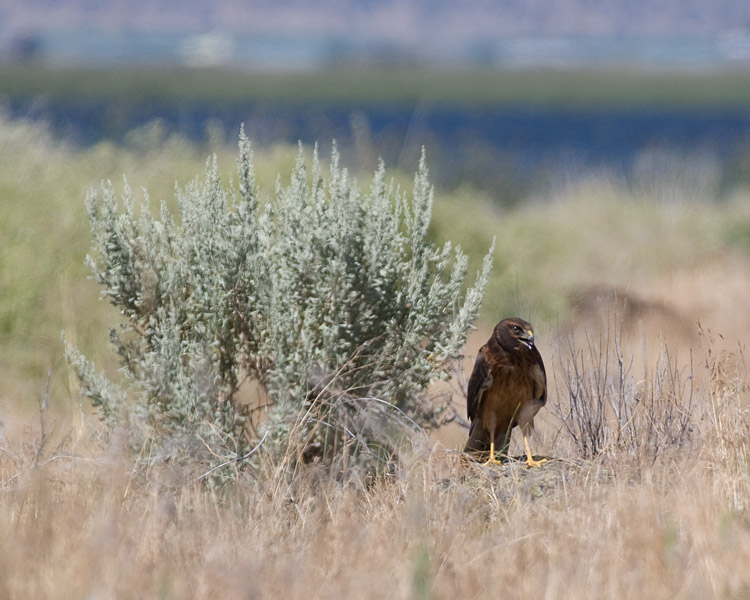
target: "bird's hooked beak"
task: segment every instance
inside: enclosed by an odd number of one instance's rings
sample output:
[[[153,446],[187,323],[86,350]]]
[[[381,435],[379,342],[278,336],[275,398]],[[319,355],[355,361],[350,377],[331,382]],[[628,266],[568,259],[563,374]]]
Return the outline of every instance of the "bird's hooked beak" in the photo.
[[[532,330],[528,329],[523,331],[523,335],[519,336],[518,339],[527,346],[528,350],[532,348],[534,344],[534,335]]]

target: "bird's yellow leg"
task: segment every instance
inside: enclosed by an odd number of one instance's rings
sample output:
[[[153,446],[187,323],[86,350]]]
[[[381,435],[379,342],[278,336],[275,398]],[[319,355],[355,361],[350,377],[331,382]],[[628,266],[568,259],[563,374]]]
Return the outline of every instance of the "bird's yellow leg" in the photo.
[[[543,463],[547,462],[546,457],[538,461],[533,458],[530,448],[527,435],[523,434],[525,446],[527,461],[526,459],[527,468],[536,467],[540,467]]]
[[[485,466],[491,464],[495,464],[502,465],[503,463],[495,457],[495,445],[493,439],[490,446],[490,454],[489,459],[482,465]]]

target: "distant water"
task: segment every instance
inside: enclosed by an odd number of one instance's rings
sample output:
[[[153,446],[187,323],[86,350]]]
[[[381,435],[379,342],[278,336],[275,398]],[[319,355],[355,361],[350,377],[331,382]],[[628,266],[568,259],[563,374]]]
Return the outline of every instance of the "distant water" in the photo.
[[[436,182],[450,186],[469,181],[510,198],[561,177],[598,170],[633,178],[644,169],[644,155],[659,168],[682,164],[682,172],[709,171],[721,185],[750,180],[750,109],[671,109],[627,110],[604,108],[592,111],[514,106],[480,110],[463,107],[434,108],[399,106],[285,106],[247,102],[231,106],[198,105],[108,104],[37,101],[10,106],[13,115],[47,120],[58,134],[85,146],[106,139],[123,141],[131,130],[158,119],[168,132],[176,132],[194,141],[204,140],[208,123],[221,123],[229,139],[235,138],[241,121],[258,146],[280,141],[328,144],[333,138],[362,168],[371,169],[375,157],[382,156],[389,165],[413,169],[422,144],[429,150]],[[514,37],[415,49],[370,41],[275,35],[236,36],[213,31],[193,35],[53,30],[24,47],[36,49],[42,59],[58,63],[100,66],[128,64],[182,64],[275,70],[306,70],[349,61],[411,61],[452,66],[472,64],[513,69],[631,66],[636,69],[708,71],[721,68],[750,68],[750,30],[739,29],[718,35],[697,37]]]
[[[176,132],[194,141],[204,141],[208,125],[222,124],[229,143],[236,140],[240,123],[245,123],[246,130],[257,147],[283,142],[321,143],[324,152],[333,138],[356,165],[370,172],[378,155],[389,165],[414,170],[422,145],[428,149],[435,182],[449,187],[470,181],[512,201],[517,195],[560,178],[601,170],[626,178],[643,175],[643,169],[668,168],[692,177],[699,168],[722,185],[750,179],[750,111],[693,109],[689,110],[662,109],[634,110],[599,109],[594,111],[511,107],[469,110],[462,107],[412,110],[402,106],[286,106],[250,104],[228,108],[205,105],[175,106],[112,106],[106,103],[83,105],[45,103],[12,107],[12,115],[42,119],[50,123],[57,133],[84,146],[106,139],[126,141],[130,131],[158,119],[165,132]]]

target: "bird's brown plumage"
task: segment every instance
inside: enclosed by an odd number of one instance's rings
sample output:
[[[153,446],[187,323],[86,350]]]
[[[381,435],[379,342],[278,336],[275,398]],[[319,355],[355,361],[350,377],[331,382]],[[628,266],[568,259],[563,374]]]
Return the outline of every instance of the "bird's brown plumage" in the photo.
[[[497,462],[494,455],[496,450],[506,453],[510,441],[512,427],[518,425],[524,436],[528,466],[536,466],[542,462],[533,460],[528,443],[528,436],[533,429],[533,418],[546,401],[547,390],[545,369],[541,356],[534,343],[533,327],[527,322],[518,318],[509,318],[501,321],[497,324],[490,339],[479,351],[468,385],[467,410],[471,424],[469,436],[465,451],[475,454],[490,452],[489,462]]]

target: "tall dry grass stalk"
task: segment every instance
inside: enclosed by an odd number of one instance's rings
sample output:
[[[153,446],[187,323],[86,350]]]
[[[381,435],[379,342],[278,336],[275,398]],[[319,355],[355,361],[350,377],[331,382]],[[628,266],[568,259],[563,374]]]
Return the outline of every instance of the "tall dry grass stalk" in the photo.
[[[506,598],[746,598],[750,592],[750,457],[748,451],[750,417],[743,355],[707,355],[706,364],[695,365],[692,381],[668,363],[656,368],[648,386],[625,390],[623,398],[643,388],[653,397],[638,401],[625,421],[636,436],[656,435],[657,443],[631,445],[612,402],[621,382],[618,370],[602,373],[603,363],[581,362],[569,385],[591,390],[603,389],[608,428],[600,452],[589,455],[562,422],[550,448],[558,458],[534,471],[512,462],[501,468],[485,468],[466,460],[459,452],[431,450],[423,440],[403,455],[400,469],[365,485],[344,485],[323,471],[307,470],[290,477],[283,463],[269,468],[261,481],[242,477],[232,488],[211,489],[180,470],[147,468],[115,443],[107,447],[93,443],[83,421],[67,436],[54,436],[45,418],[18,437],[9,433],[0,446],[0,595],[4,598],[298,598],[481,598],[501,595]],[[674,395],[694,385],[689,407],[690,445],[681,444],[679,437],[660,436],[673,413],[678,433],[686,398]],[[559,402],[563,417],[572,409],[561,391]]]
[[[709,368],[696,365],[692,349],[684,357],[670,348],[660,333],[649,338],[642,333],[635,341],[627,334],[622,318],[604,318],[603,327],[569,336],[562,342],[552,368],[558,389],[551,403],[552,410],[559,420],[567,437],[584,459],[626,454],[638,460],[654,460],[664,451],[679,450],[687,455],[697,448],[700,423],[706,416],[706,407],[696,405],[696,398],[707,393]]]

